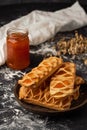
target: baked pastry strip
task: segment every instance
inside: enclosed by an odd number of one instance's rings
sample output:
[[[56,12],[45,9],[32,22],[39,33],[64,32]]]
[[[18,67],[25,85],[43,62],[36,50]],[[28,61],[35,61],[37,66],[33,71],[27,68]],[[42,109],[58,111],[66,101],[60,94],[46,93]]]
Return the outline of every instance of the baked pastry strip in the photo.
[[[23,99],[22,100],[28,103],[41,106],[47,108],[61,111],[64,110],[68,110],[70,108],[72,101],[72,100],[76,100],[79,96],[79,87],[77,86],[76,85],[75,89],[72,94],[62,98],[58,99],[57,99],[50,95],[48,86],[43,92],[41,89],[37,90],[37,91],[35,94],[34,91],[31,89],[30,88],[28,95]]]
[[[75,82],[75,75],[76,71],[75,64],[73,63],[68,62],[64,62],[61,67],[61,68],[57,70],[57,72],[53,75],[55,76],[52,76],[50,83],[50,94],[56,98],[60,98],[64,97],[68,95],[71,95],[73,92],[73,90]]]
[[[20,86],[32,87],[36,87],[41,86],[39,85],[43,82],[49,77],[59,68],[60,68],[61,64],[62,66],[63,60],[60,58],[54,57],[50,57],[48,58],[43,60],[38,66],[34,68],[29,72],[23,76],[23,78],[18,81],[18,84],[22,85]]]
[[[43,107],[52,109],[61,111],[63,110],[67,110],[69,109],[71,105],[73,100],[77,100],[79,96],[79,92],[80,84],[84,84],[83,83],[80,77],[76,77],[78,78],[78,82],[76,79],[74,87],[73,89],[74,89],[72,94],[70,95],[68,95],[59,99],[57,99],[54,97],[50,95],[49,85],[48,87],[45,81],[44,84],[43,83],[41,87],[40,85],[39,89],[35,88],[36,89],[27,87],[22,86],[20,89],[19,94],[19,99],[20,99],[28,103],[29,103],[41,106]],[[79,85],[77,85],[78,83],[79,80]]]

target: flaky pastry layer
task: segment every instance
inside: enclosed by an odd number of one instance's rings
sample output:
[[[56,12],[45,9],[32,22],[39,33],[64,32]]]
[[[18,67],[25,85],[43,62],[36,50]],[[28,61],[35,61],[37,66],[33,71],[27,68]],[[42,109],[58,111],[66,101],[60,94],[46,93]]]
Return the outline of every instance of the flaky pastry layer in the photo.
[[[72,94],[74,89],[72,88],[74,88],[75,80],[76,68],[74,63],[66,62],[64,62],[61,67],[61,68],[57,70],[57,71],[52,77],[50,83],[50,94],[56,98],[61,98],[66,96]]]
[[[44,89],[40,89],[33,91],[35,90],[29,89],[28,88],[27,95],[26,93],[23,99],[22,97],[22,100],[28,103],[30,103],[41,106],[52,109],[57,110],[66,110],[70,108],[72,100],[77,99],[79,95],[79,88],[80,87],[76,86],[74,92],[72,94],[62,98],[58,99],[57,99],[50,95],[49,90],[49,88],[48,87],[43,90]],[[23,92],[27,90],[23,90],[27,88],[23,87],[25,88],[21,87],[20,92],[21,94],[21,90]]]
[[[22,79],[18,81],[18,84],[22,85],[20,86],[32,87],[36,87],[41,86],[39,85],[43,82],[49,77],[59,68],[60,68],[61,64],[62,66],[63,60],[60,58],[54,57],[50,57],[46,59],[45,59],[36,67],[31,70],[31,71],[24,75]]]
[[[20,84],[19,95],[19,99],[24,101],[28,103],[34,104],[48,108],[56,110],[65,110],[69,109],[73,100],[77,100],[79,96],[79,91],[80,85],[84,83],[84,81],[81,77],[77,76],[76,75],[76,70],[75,65],[74,63],[66,62],[62,62],[64,61],[60,58],[54,57],[50,57],[46,59],[45,59],[36,67],[31,70],[31,71],[24,75],[22,79],[18,81],[19,86]]]
[[[81,79],[79,82],[79,85],[76,85],[78,84],[77,81],[75,82],[76,84],[75,84],[73,93],[70,95],[68,95],[59,99],[57,99],[54,97],[50,95],[50,94],[49,86],[47,86],[48,84],[47,85],[45,81],[43,84],[38,88],[40,89],[35,88],[23,87],[25,86],[20,87],[19,95],[19,99],[25,101],[25,102],[41,106],[51,109],[63,111],[61,110],[68,110],[70,107],[73,100],[77,100],[79,96],[79,92],[80,84],[83,83]],[[79,76],[78,79],[79,81]]]

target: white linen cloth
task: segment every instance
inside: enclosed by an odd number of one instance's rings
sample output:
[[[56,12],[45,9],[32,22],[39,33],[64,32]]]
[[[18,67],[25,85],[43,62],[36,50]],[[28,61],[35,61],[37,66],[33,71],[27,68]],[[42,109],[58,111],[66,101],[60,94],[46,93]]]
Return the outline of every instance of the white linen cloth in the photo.
[[[0,65],[3,65],[5,63],[6,59],[6,35],[8,28],[16,27],[17,28],[24,28],[28,29],[29,33],[30,45],[36,45],[40,44],[53,37],[57,32],[70,31],[81,27],[87,25],[87,15],[83,8],[81,6],[77,0],[71,7],[70,7],[60,10],[54,12],[50,12],[46,11],[35,10],[30,13],[15,20],[14,20],[9,23],[5,25],[0,28]]]

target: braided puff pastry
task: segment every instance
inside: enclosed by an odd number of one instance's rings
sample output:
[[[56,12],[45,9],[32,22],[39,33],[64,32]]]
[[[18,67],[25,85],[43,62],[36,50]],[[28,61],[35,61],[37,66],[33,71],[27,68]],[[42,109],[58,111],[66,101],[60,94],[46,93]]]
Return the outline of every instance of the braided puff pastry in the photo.
[[[58,69],[56,73],[55,72],[54,76],[52,76],[50,83],[50,94],[56,98],[58,99],[66,96],[72,94],[74,89],[73,90],[75,81],[75,75],[76,71],[75,64],[73,63],[68,62],[64,62],[60,69]]]
[[[41,86],[39,85],[43,82],[49,77],[61,66],[63,62],[61,58],[54,57],[50,57],[48,58],[43,60],[38,66],[34,68],[28,73],[24,75],[22,79],[18,81],[18,85],[19,84],[22,86],[31,87],[31,86],[35,88],[39,86]]]

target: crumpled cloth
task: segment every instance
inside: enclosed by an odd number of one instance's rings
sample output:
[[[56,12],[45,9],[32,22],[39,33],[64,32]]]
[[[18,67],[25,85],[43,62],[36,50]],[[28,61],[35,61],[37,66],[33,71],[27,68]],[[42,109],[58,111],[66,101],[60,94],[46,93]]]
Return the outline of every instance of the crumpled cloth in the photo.
[[[32,45],[34,46],[42,43],[51,38],[58,32],[70,31],[84,26],[87,25],[87,15],[83,8],[81,6],[78,1],[77,1],[70,7],[53,12],[45,11],[35,10],[24,16],[22,16],[22,17],[12,21],[9,23],[5,25],[0,28],[0,65],[3,65],[6,61],[6,51],[6,36],[8,28],[16,27],[17,28],[25,28],[27,29],[29,33],[30,45]]]

